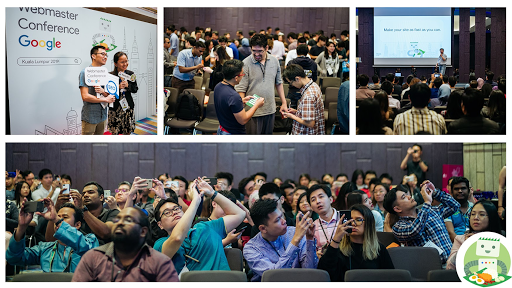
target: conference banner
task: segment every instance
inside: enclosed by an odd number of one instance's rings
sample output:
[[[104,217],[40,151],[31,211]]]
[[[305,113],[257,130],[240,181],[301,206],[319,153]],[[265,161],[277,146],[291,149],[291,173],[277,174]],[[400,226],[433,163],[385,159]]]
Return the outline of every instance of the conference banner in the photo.
[[[70,135],[81,134],[81,112],[83,104],[79,87],[79,73],[91,65],[90,49],[99,44],[107,46],[108,61],[104,67],[109,71],[114,71],[114,54],[120,51],[127,53],[129,62],[128,69],[134,72],[139,89],[133,96],[135,105],[134,113],[136,121],[156,114],[156,59],[157,25],[84,8],[63,8],[17,7],[6,9],[6,42],[7,76],[11,131],[12,135]]]

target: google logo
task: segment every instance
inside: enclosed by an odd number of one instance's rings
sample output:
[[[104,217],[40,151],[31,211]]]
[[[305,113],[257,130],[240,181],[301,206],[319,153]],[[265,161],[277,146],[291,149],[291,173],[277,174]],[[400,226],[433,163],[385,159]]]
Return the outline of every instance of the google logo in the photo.
[[[59,41],[55,41],[54,37],[52,42],[52,40],[45,41],[43,40],[29,40],[27,35],[21,35],[19,38],[19,44],[25,47],[29,46],[36,47],[46,47],[47,50],[50,51],[54,48],[61,48],[61,42]]]

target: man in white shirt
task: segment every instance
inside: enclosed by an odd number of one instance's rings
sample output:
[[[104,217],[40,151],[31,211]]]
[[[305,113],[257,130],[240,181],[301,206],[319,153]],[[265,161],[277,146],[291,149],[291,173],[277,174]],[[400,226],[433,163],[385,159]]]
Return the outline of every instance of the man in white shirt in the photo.
[[[285,51],[284,43],[283,43],[278,40],[279,36],[280,35],[275,34],[273,37],[273,47],[271,53],[274,56],[279,60],[281,61],[285,58],[283,58],[286,52]]]
[[[289,50],[287,54],[286,55],[285,66],[292,60],[298,57],[296,49],[292,49],[294,50]],[[306,38],[302,37],[301,37],[296,41],[297,45],[306,44],[307,42]],[[306,56],[310,58],[309,52]]]
[[[50,197],[54,203],[57,201],[58,195],[61,193],[62,185],[59,178],[53,181],[53,175],[51,170],[44,168],[39,173],[39,177],[41,181],[41,186],[33,192],[32,192],[31,196],[33,201],[37,201],[37,200]]]
[[[316,184],[308,189],[306,197],[313,211],[319,215],[318,219],[314,221],[315,227],[315,237],[317,241],[316,245],[317,247],[317,256],[321,257],[323,254],[323,248],[329,245],[335,233],[340,216],[338,212],[331,205],[333,201],[331,191],[327,186]]]
[[[393,84],[390,82],[386,80],[381,85],[381,90],[385,91],[387,93],[388,97],[389,107],[399,109],[400,107],[400,102],[399,100],[392,97],[391,95],[394,89]]]

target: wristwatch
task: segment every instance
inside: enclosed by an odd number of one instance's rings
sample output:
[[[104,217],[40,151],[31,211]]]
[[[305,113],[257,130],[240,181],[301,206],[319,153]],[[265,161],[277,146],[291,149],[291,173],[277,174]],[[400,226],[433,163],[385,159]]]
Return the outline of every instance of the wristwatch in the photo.
[[[88,207],[84,205],[82,209],[84,213],[85,212],[90,210],[87,208]]]
[[[55,226],[58,227],[59,227],[59,226],[63,221],[65,219],[61,218],[60,217],[60,221],[59,219],[56,223],[55,221]]]

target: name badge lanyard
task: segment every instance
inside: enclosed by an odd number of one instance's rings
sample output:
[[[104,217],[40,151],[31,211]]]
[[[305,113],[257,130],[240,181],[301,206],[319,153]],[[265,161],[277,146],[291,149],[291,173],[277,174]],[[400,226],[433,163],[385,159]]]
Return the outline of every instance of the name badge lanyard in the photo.
[[[278,251],[267,239],[263,238],[273,249],[275,251],[279,258],[281,257],[280,253]],[[286,249],[284,245],[284,241],[281,240],[283,247],[283,248],[286,252]],[[278,239],[280,239],[279,236]]]
[[[52,271],[52,267],[57,252],[58,255],[57,247],[58,249],[58,242],[56,242],[52,250],[52,253],[50,261],[50,274]],[[72,258],[73,251],[71,248],[68,258],[67,264],[63,272],[67,272],[70,267]]]
[[[330,239],[327,244],[328,244],[332,241],[335,231],[336,231],[337,224],[339,220],[337,220],[335,224],[336,226],[335,226],[331,235]],[[323,227],[321,219],[319,219],[319,222],[324,235],[326,240],[328,239],[327,235]],[[340,211],[336,211],[337,218],[338,218],[339,212]]]

